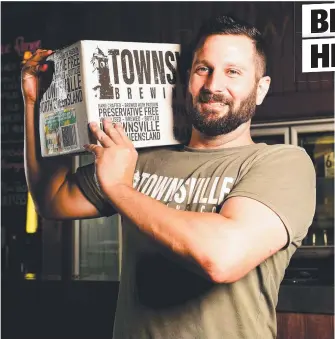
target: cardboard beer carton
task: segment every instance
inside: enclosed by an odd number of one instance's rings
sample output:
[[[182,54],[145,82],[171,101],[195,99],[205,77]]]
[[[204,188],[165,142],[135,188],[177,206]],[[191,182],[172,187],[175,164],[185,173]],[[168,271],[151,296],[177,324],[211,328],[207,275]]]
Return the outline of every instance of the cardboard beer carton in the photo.
[[[88,122],[95,121],[101,124],[101,120],[106,117],[112,118],[114,122],[122,123],[127,134],[137,148],[179,144],[186,139],[189,132],[186,122],[185,105],[185,90],[181,83],[178,65],[181,53],[179,44],[100,41],[83,40],[63,49],[57,51],[46,59],[53,67],[53,76],[51,84],[43,94],[40,104],[40,130],[41,152],[43,157],[85,152],[83,145],[89,143],[98,143],[92,137],[88,128]]]

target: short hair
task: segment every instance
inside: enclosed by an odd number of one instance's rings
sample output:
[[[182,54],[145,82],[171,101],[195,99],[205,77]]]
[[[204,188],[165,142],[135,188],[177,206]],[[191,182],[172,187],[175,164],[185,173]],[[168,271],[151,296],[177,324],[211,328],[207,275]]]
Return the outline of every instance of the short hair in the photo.
[[[257,56],[259,57],[259,64],[260,72],[258,73],[261,77],[266,74],[267,62],[266,49],[265,42],[261,34],[258,29],[248,23],[241,20],[238,20],[230,16],[221,15],[208,20],[201,26],[199,31],[194,40],[191,44],[191,48],[188,54],[189,56],[190,65],[192,65],[192,61],[195,53],[202,45],[204,43],[205,39],[212,35],[240,35],[245,36],[251,39],[254,44]]]

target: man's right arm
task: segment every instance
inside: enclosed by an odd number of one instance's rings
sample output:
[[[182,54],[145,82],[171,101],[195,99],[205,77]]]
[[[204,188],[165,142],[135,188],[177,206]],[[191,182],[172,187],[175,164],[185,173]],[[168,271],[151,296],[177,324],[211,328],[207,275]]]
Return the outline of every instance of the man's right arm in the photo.
[[[94,204],[88,200],[79,187],[76,175],[72,173],[73,165],[73,158],[70,156],[64,156],[47,158],[43,158],[40,153],[39,135],[38,128],[38,104],[37,97],[39,82],[38,77],[38,73],[46,70],[42,63],[52,51],[38,50],[33,56],[29,55],[25,58],[22,73],[22,92],[24,100],[25,129],[24,144],[24,150],[25,172],[28,188],[33,198],[38,213],[43,217],[47,219],[81,219],[92,218],[101,216],[101,214]]]

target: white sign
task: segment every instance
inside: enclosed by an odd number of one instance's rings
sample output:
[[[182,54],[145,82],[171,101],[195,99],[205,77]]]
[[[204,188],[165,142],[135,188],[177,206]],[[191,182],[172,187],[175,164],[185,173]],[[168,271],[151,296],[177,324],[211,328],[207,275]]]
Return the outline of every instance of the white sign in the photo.
[[[335,70],[335,3],[329,4],[312,4],[302,5],[302,71],[303,73],[312,72],[327,72]],[[305,39],[307,38],[314,38],[312,39]]]
[[[335,38],[327,38],[325,39],[306,39],[302,41],[302,73],[311,72],[320,72],[335,71]]]
[[[335,2],[330,4],[306,4],[302,5],[302,38],[310,38],[327,37],[331,37],[335,35]]]

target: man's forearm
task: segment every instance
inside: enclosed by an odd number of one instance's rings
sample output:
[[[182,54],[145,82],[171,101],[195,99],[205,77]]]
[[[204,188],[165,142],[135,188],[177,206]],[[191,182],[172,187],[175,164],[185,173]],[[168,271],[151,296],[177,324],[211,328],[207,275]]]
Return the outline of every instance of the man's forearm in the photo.
[[[57,157],[57,159],[43,159],[39,152],[40,147],[38,125],[38,117],[35,116],[37,112],[38,104],[25,104],[24,111],[25,117],[24,144],[24,152],[25,174],[29,190],[38,208],[42,206],[46,201],[44,197],[49,196],[51,200],[53,194],[57,191],[64,181],[71,168],[71,159],[64,157]],[[51,177],[58,178],[51,185],[50,181]]]
[[[124,216],[134,223],[141,230],[165,246],[178,255],[196,262],[206,273],[210,277],[215,281],[217,276],[223,274],[221,264],[222,258],[229,260],[229,258],[225,252],[225,245],[236,231],[236,226],[233,221],[218,214],[210,213],[203,213],[177,210],[170,208],[152,198],[145,195],[128,186],[123,185],[119,185],[112,195],[107,195],[110,201],[120,214]]]

